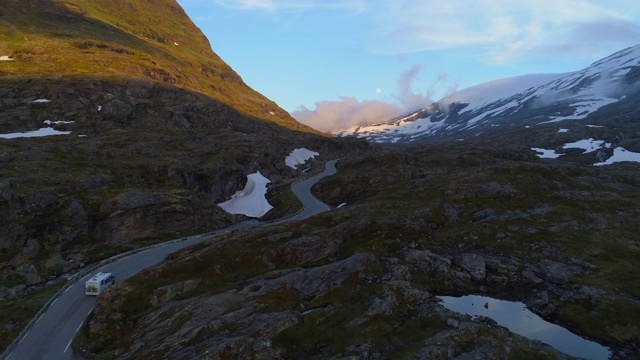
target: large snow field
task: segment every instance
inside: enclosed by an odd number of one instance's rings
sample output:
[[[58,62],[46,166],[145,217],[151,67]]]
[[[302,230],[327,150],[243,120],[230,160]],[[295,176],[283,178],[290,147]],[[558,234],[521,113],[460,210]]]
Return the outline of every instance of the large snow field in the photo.
[[[607,147],[607,148],[611,146],[611,144],[606,143],[602,140],[595,140],[589,137],[589,139],[577,141],[578,142],[568,143],[563,146],[563,150],[564,149],[576,148],[585,150],[584,154],[596,151],[603,147]]]
[[[258,172],[247,175],[247,182],[243,190],[236,192],[231,199],[218,205],[227,212],[233,214],[242,214],[251,217],[260,218],[273,208],[268,202],[265,197],[267,190],[266,185],[271,182]]]
[[[614,148],[614,154],[610,158],[603,162],[593,164],[596,166],[609,165],[618,162],[635,162],[640,163],[640,153],[631,152],[621,147]]]

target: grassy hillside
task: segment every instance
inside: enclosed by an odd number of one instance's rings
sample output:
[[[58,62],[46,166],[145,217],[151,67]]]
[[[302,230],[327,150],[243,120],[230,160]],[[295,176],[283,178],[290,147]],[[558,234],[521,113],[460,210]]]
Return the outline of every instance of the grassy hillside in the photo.
[[[265,121],[270,121],[295,130],[315,131],[297,122],[285,111],[245,84],[239,75],[212,51],[209,42],[202,32],[193,24],[184,11],[174,0],[155,0],[143,1],[121,0],[106,1],[98,0],[5,0],[0,5],[0,56],[8,56],[15,60],[0,62],[0,76],[38,78],[92,75],[114,80],[120,78],[142,78],[200,92],[237,109],[243,115]]]

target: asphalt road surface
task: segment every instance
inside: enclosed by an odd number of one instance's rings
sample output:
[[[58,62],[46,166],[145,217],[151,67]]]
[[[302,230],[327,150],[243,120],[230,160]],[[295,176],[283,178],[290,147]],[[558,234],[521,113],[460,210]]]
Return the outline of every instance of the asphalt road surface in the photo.
[[[303,210],[292,217],[267,223],[261,223],[255,220],[251,220],[235,224],[228,228],[211,233],[191,237],[186,240],[156,247],[136,253],[109,264],[80,279],[56,300],[46,311],[23,339],[5,359],[16,360],[62,360],[73,359],[71,343],[96,304],[96,297],[85,295],[84,286],[86,280],[98,272],[110,272],[115,276],[116,282],[126,279],[147,268],[158,264],[164,260],[166,256],[178,250],[232,230],[257,226],[266,226],[304,219],[319,213],[330,210],[330,207],[313,197],[310,192],[311,186],[324,177],[335,174],[335,164],[338,160],[332,160],[326,163],[324,172],[292,185],[292,191],[303,204]]]

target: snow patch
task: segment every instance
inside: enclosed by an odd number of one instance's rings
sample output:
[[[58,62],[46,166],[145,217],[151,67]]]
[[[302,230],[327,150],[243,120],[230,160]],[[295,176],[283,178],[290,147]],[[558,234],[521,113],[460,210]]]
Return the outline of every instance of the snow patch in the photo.
[[[258,172],[247,175],[247,182],[243,190],[235,193],[229,201],[217,204],[220,207],[230,214],[242,214],[251,217],[260,218],[273,208],[268,202],[265,197],[267,190],[266,185],[271,182]]]
[[[569,129],[566,129],[562,128],[558,130],[558,133],[565,133],[569,131]]]
[[[635,162],[640,163],[640,153],[631,152],[621,147],[614,148],[614,154],[610,158],[603,162],[596,163],[593,165],[598,166],[609,165],[618,162]]]
[[[554,159],[559,157],[560,156],[564,155],[565,154],[560,154],[555,152],[555,150],[551,150],[540,148],[532,148],[530,149],[534,151],[543,154],[536,154],[537,157],[541,158]]]
[[[563,146],[563,149],[577,148],[585,150],[584,154],[588,153],[593,152],[603,147],[609,147],[612,145],[602,140],[595,140],[589,137],[589,139],[577,141],[578,142],[568,143]]]
[[[8,57],[10,56],[0,56],[0,61],[12,61],[15,59]]]
[[[41,137],[57,135],[67,135],[71,133],[71,131],[59,131],[52,128],[46,127],[48,128],[41,128],[37,130],[33,131],[16,133],[0,134],[0,138],[10,139],[11,138],[22,138],[37,137]]]
[[[568,74],[533,74],[495,80],[470,87],[459,91],[442,99],[439,102],[446,105],[456,102],[470,104],[459,113],[469,112],[476,110],[486,105],[532,88],[546,84],[567,75]],[[510,105],[519,105],[511,103]]]
[[[604,97],[606,98],[595,99],[572,103],[574,104],[571,105],[575,107],[574,114],[567,116],[555,117],[550,120],[538,123],[539,124],[545,124],[554,123],[566,120],[580,120],[586,118],[590,114],[596,111],[602,107],[619,101],[619,99]]]
[[[285,159],[286,165],[296,170],[298,165],[303,164],[309,159],[311,159],[315,156],[319,155],[319,153],[309,150],[305,148],[300,148],[292,151]]]
[[[35,99],[37,100],[33,100],[32,103],[46,103],[51,102],[51,100],[45,99]]]
[[[49,125],[54,124],[72,124],[76,122],[74,121],[57,121],[45,120],[44,123],[45,124]]]

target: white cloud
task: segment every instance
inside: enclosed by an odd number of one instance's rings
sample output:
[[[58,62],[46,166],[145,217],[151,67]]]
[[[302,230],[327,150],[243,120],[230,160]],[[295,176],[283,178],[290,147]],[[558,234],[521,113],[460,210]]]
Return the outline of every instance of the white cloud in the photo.
[[[328,132],[350,128],[354,126],[368,125],[389,120],[393,118],[427,106],[432,103],[432,95],[436,86],[447,78],[446,74],[441,73],[429,89],[423,92],[413,90],[413,86],[423,70],[422,65],[415,65],[398,76],[397,83],[397,89],[393,96],[395,103],[376,100],[366,100],[360,101],[352,97],[341,96],[338,101],[324,101],[316,102],[316,110],[311,110],[302,106],[291,115],[300,122],[319,130]]]
[[[340,129],[344,129],[358,125],[364,125],[388,120],[401,114],[402,110],[400,107],[386,102],[374,100],[368,100],[360,101],[352,97],[341,96],[339,101],[322,101],[316,102],[316,110],[311,110],[302,106],[291,115],[300,122],[310,126],[318,130],[327,132]]]
[[[584,55],[593,58],[593,53],[574,54],[575,48],[599,47],[606,54],[626,46],[636,44],[640,30],[640,3],[634,0],[622,0],[611,2],[604,2],[592,0],[537,0],[521,1],[503,0],[483,1],[387,0],[384,4],[375,8],[373,15],[376,26],[376,32],[369,45],[370,50],[383,53],[396,54],[467,47],[474,47],[486,62],[500,64],[508,63],[519,58],[540,55],[541,51],[552,50],[555,55]]]
[[[282,10],[299,10],[322,9],[345,10],[362,11],[366,8],[366,4],[364,0],[214,0],[218,4],[229,8],[246,9],[267,10],[271,11]]]

